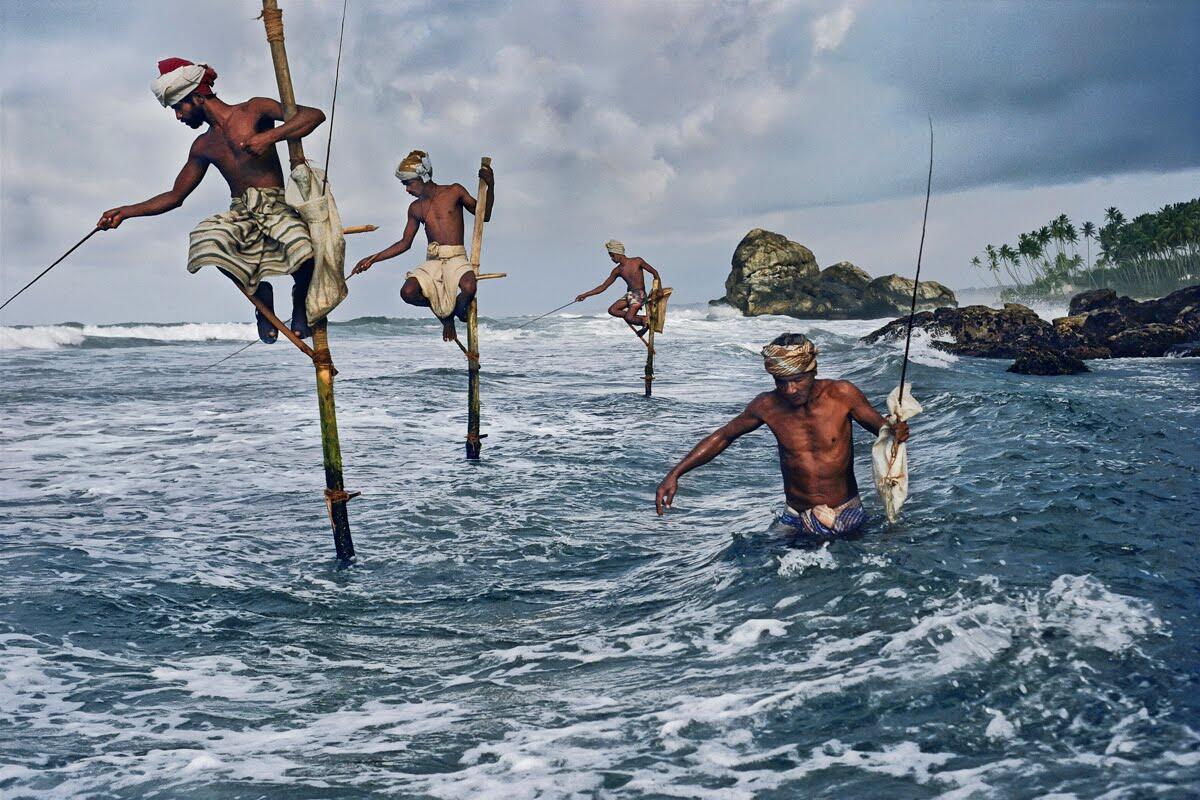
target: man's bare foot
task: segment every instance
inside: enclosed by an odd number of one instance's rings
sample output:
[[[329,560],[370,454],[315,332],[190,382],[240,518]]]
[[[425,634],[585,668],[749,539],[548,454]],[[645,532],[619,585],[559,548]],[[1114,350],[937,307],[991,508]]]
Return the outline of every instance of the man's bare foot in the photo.
[[[457,339],[457,335],[453,316],[443,320],[443,331],[442,335],[443,341],[448,342],[453,341]]]

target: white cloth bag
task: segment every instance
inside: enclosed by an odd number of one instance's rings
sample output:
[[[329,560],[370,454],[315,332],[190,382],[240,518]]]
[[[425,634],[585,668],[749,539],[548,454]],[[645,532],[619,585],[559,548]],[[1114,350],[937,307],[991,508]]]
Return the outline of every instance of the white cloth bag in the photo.
[[[890,424],[885,424],[880,430],[872,449],[872,457],[874,481],[884,506],[888,522],[894,522],[907,498],[909,481],[906,444],[897,443]],[[896,387],[887,398],[888,422],[894,424],[899,421],[905,421],[922,412],[924,408],[911,396],[911,383],[906,383],[902,399],[900,386]]]
[[[308,164],[303,164],[293,169],[285,193],[285,201],[299,213],[308,226],[314,254],[314,273],[306,299],[306,314],[309,322],[313,323],[327,316],[348,294],[344,271],[345,253],[345,241],[342,222],[329,184],[325,180],[324,171]]]

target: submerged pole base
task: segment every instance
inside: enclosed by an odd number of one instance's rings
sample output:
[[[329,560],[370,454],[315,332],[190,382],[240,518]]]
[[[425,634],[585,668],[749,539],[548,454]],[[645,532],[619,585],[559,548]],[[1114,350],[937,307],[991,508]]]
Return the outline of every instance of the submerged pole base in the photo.
[[[349,524],[347,506],[348,501],[360,495],[360,492],[349,492],[339,489],[326,489],[325,494],[327,509],[333,533],[336,555],[340,562],[348,562],[355,557],[355,550]]]
[[[332,503],[330,515],[333,528],[333,535],[336,555],[339,561],[348,562],[355,557],[355,551],[350,530],[346,502]]]

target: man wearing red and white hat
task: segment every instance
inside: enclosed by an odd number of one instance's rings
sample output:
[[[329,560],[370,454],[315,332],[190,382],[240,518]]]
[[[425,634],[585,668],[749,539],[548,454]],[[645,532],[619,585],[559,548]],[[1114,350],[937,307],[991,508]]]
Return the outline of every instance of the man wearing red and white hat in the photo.
[[[298,105],[296,114],[285,123],[282,105],[276,100],[258,96],[238,104],[228,104],[217,97],[212,87],[218,75],[212,67],[172,57],[159,62],[159,76],[151,86],[163,108],[172,108],[178,120],[196,130],[205,124],[209,127],[193,141],[187,160],[170,190],[139,203],[106,210],[97,224],[102,229],[114,229],[127,218],[157,215],[177,208],[200,183],[210,165],[215,165],[230,187],[232,199],[229,211],[206,218],[191,232],[187,270],[194,273],[207,264],[216,267],[272,307],[272,290],[265,278],[291,274],[294,280],[291,328],[302,337],[312,335],[305,312],[305,298],[313,270],[313,247],[306,224],[284,199],[284,176],[275,145],[282,140],[305,137],[326,119],[319,109]],[[278,336],[274,328],[259,315],[258,328],[261,341],[272,344]]]

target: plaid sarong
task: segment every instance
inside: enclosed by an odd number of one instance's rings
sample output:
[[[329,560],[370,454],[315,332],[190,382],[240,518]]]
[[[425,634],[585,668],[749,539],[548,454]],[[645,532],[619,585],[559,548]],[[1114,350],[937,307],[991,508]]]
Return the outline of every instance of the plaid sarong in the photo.
[[[229,211],[213,215],[201,221],[191,233],[187,269],[194,274],[203,266],[215,266],[234,276],[245,288],[253,291],[263,278],[291,274],[314,256],[308,228],[297,212],[285,202],[283,188],[262,188],[250,187],[240,197],[232,198]]]
[[[828,538],[855,533],[867,523],[868,519],[858,494],[836,507],[818,506],[799,512],[789,506],[779,518],[781,523],[813,536]]]

